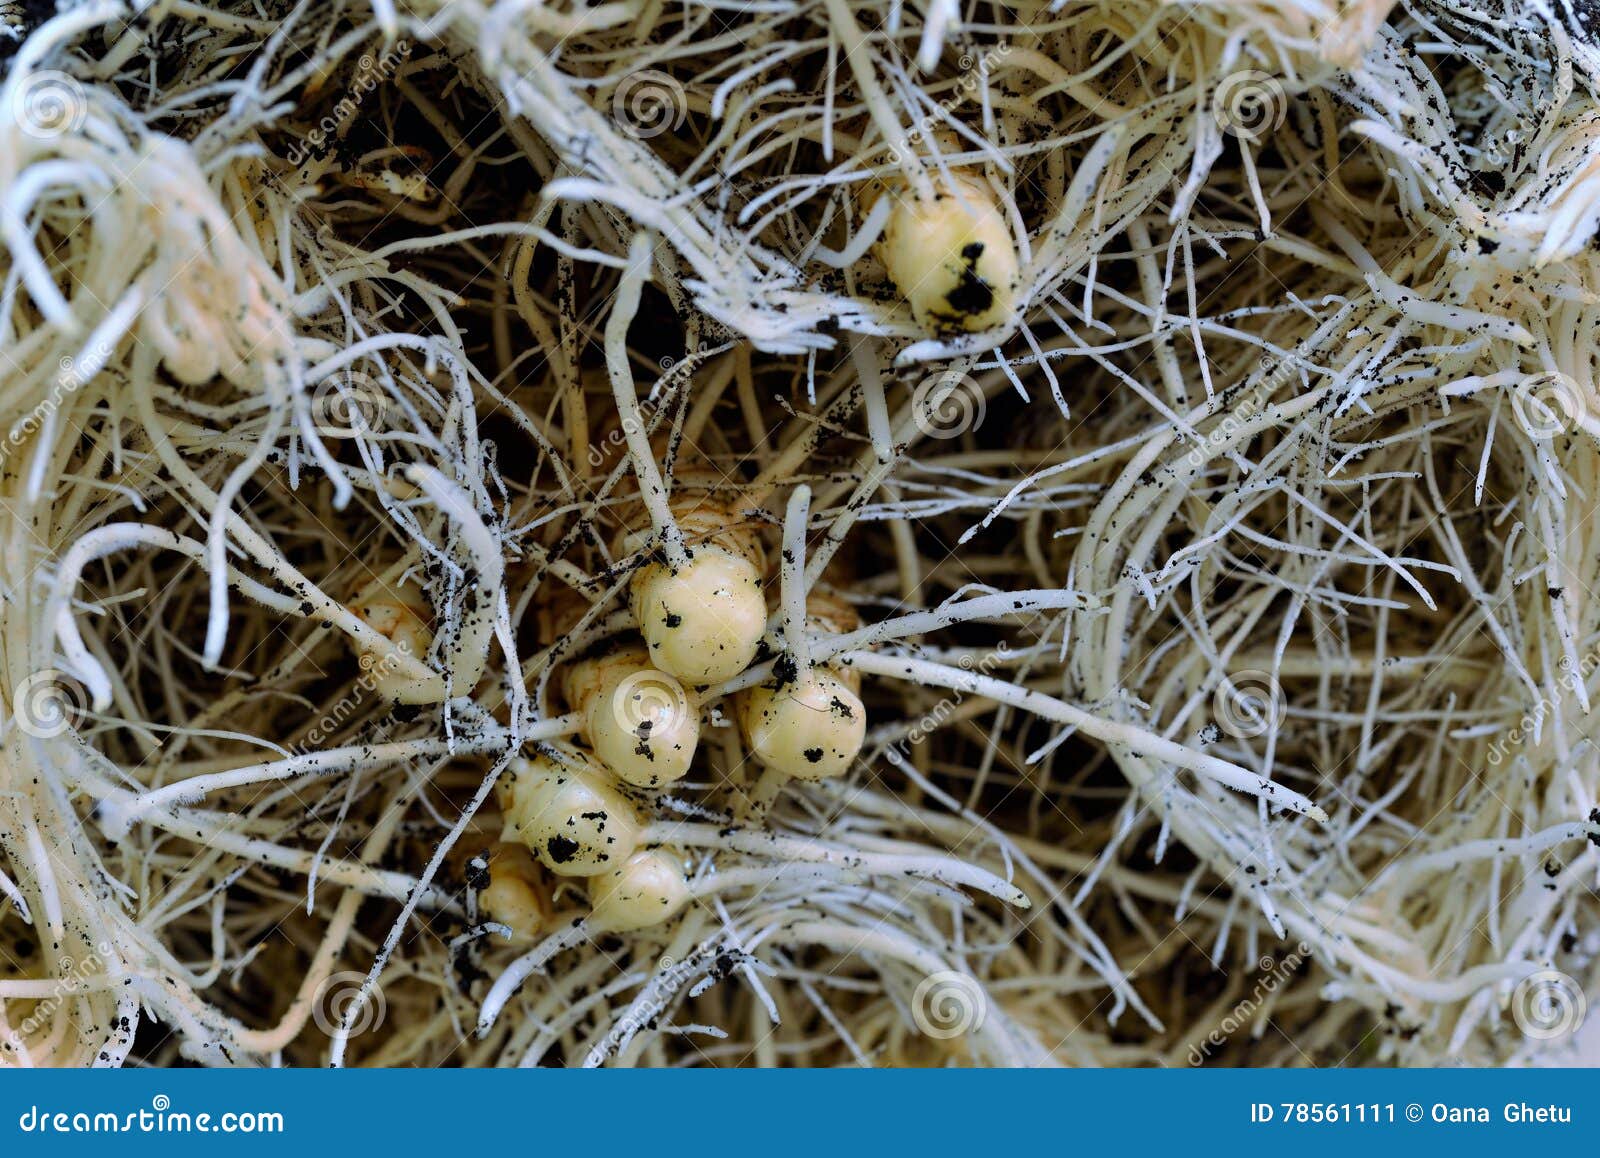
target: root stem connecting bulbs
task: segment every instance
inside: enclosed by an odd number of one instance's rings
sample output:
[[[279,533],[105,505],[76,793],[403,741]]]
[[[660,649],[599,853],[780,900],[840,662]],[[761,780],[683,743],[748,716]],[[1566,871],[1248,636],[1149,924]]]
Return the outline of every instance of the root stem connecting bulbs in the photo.
[[[1592,397],[1600,39],[1577,3],[1167,3],[905,7],[821,0],[797,6],[597,5],[584,16],[498,4],[305,6],[288,37],[247,4],[159,4],[132,30],[112,4],[30,5],[5,92],[70,100],[0,124],[7,217],[6,515],[0,909],[0,1065],[309,1061],[387,1064],[929,1064],[1173,1064],[1216,1020],[1189,982],[1302,936],[1315,958],[1272,1009],[1293,1044],[1237,1033],[1218,1063],[1313,1058],[1372,1026],[1380,1063],[1527,1062],[1566,1045],[1496,1023],[1524,969],[1592,970],[1587,817],[1600,788],[1590,737],[1597,558]],[[534,944],[481,1004],[440,937],[464,920]],[[872,629],[804,629],[819,576],[856,559]],[[969,1034],[931,1036],[914,1012],[935,973],[985,1002]],[[366,148],[395,125],[429,126],[428,198]],[[371,973],[331,1036],[306,1030],[336,961]],[[790,503],[774,612],[771,523],[734,517],[811,482],[820,503]],[[1299,790],[1327,751],[1357,753],[1331,818]],[[464,806],[513,744],[515,760],[490,832]],[[953,887],[1021,905],[1051,895],[1024,925],[990,904],[956,910]],[[1176,912],[1192,935],[1151,963],[1149,929]],[[341,146],[303,166],[308,127],[329,112]],[[641,123],[642,68],[682,124]],[[458,904],[455,869],[505,824]],[[463,1043],[477,1005],[516,1023]],[[362,1040],[355,1022],[386,990],[389,1018]],[[795,782],[853,771],[860,791]],[[761,194],[715,196],[720,173]],[[1537,743],[1514,719],[1538,700]],[[620,954],[592,932],[635,930]],[[549,911],[586,897],[584,923]]]

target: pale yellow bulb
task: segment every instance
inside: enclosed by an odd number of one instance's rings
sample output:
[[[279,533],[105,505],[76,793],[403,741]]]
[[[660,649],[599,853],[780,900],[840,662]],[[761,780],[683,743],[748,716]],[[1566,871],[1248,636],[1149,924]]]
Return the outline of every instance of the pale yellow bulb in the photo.
[[[864,707],[857,694],[829,669],[819,668],[777,688],[764,684],[741,693],[738,709],[741,728],[753,755],[766,767],[796,779],[814,780],[842,774],[848,770],[863,746],[866,720]]]
[[[767,613],[758,571],[751,561],[710,543],[696,547],[690,560],[675,572],[666,564],[648,564],[636,573],[629,592],[633,611],[655,667],[688,683],[699,685],[722,683],[742,672],[753,660],[766,627]]]
[[[611,654],[573,664],[567,679],[568,701],[581,712],[583,732],[595,755],[619,778],[640,788],[657,788],[681,780],[690,769],[699,740],[700,722],[698,710],[677,678],[656,668],[644,647],[630,647]]]
[[[505,822],[503,840],[521,840],[550,871],[563,876],[589,876],[623,864],[638,845],[642,819],[635,804],[613,783],[606,770],[584,752],[564,745],[557,749],[559,757],[542,753],[530,759],[515,759],[508,769],[501,796]]]
[[[358,661],[366,679],[377,693],[399,704],[424,704],[440,702],[443,694],[438,680],[425,681],[406,678],[401,671],[403,657],[424,660],[432,645],[431,609],[419,589],[410,584],[391,586],[375,579],[360,591],[351,606],[354,613],[393,645],[392,650],[379,650],[363,647],[358,649]]]
[[[900,188],[884,195],[896,197],[878,251],[889,276],[908,303],[918,323],[934,333],[973,332],[996,328],[1011,318],[1019,282],[1018,257],[1012,233],[988,186],[974,177],[936,178],[933,200],[920,200],[908,189]]]
[[[487,858],[488,883],[478,894],[479,908],[487,918],[508,927],[514,941],[534,940],[548,925],[553,912],[551,899],[542,868],[536,863],[528,849],[522,844],[501,842],[493,848]]]
[[[682,911],[690,899],[688,884],[680,866],[671,856],[659,851],[637,852],[619,869],[593,877],[588,886],[592,912],[588,922],[595,930],[610,932],[630,932],[660,924]]]

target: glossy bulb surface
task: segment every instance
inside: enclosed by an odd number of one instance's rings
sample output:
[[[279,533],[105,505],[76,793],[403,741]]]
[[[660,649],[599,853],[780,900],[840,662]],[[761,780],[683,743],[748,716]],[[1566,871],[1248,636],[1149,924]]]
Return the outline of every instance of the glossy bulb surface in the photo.
[[[824,667],[777,688],[764,684],[741,693],[739,704],[740,725],[752,754],[766,767],[796,779],[815,780],[840,775],[849,769],[864,743],[866,716],[861,700],[842,679]]]
[[[681,912],[691,898],[683,871],[673,857],[661,851],[636,852],[621,868],[593,877],[588,886],[592,912],[588,922],[596,929],[611,932],[629,932],[657,925]]]
[[[974,332],[999,327],[1011,317],[1019,281],[1018,257],[1011,231],[987,186],[974,178],[958,177],[936,182],[932,201],[919,200],[904,188],[884,195],[896,197],[879,249],[886,271],[908,303],[918,323],[933,333]]]
[[[630,591],[633,610],[654,666],[691,685],[719,684],[741,673],[755,657],[766,626],[767,610],[761,590],[760,574],[750,561],[713,545],[701,545],[676,573],[665,564],[649,564],[636,574]]]
[[[645,647],[637,647],[577,665],[569,682],[569,699],[581,711],[584,733],[596,757],[619,778],[639,788],[659,788],[683,779],[691,767],[700,736],[700,715],[680,680],[654,666]]]
[[[634,803],[617,788],[605,769],[585,753],[563,746],[560,759],[543,753],[530,759],[518,759],[508,768],[502,794],[505,821],[504,840],[520,840],[547,869],[561,876],[589,876],[621,865],[637,848],[642,820]]]

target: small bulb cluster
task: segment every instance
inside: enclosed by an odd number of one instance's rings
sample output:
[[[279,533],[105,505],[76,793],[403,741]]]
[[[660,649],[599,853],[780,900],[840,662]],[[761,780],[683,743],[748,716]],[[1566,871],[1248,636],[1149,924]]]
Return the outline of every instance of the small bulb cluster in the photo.
[[[986,180],[976,175],[934,173],[932,199],[921,198],[908,188],[893,188],[883,195],[896,198],[877,249],[889,277],[907,301],[919,325],[935,333],[974,332],[997,328],[1012,316],[1020,278],[1018,256],[1013,235]]]
[[[630,577],[629,603],[654,665],[691,685],[711,685],[729,680],[744,670],[754,660],[766,627],[767,611],[761,584],[766,556],[754,531],[737,523],[731,511],[707,499],[693,504],[673,502],[673,516],[686,538],[696,541],[686,561],[675,567],[666,561],[647,562]],[[649,544],[649,531],[628,536],[623,545],[631,553]]]
[[[684,908],[691,896],[682,866],[663,850],[640,850],[643,815],[634,798],[618,785],[610,770],[584,750],[568,744],[553,744],[531,758],[514,760],[497,788],[505,825],[502,840],[527,848],[542,866],[560,877],[589,877],[590,927],[609,932],[636,931],[670,919]]]
[[[859,693],[859,673],[826,665],[799,670],[792,660],[779,660],[774,679],[738,694],[736,713],[751,754],[765,767],[793,779],[816,780],[844,774],[850,768],[864,743],[866,715]],[[842,601],[814,592],[807,600],[807,626],[839,633],[858,625],[853,610]]]
[[[680,913],[691,896],[682,856],[665,849],[645,847],[644,792],[668,788],[688,776],[699,744],[702,706],[684,684],[713,685],[737,677],[755,660],[768,629],[769,614],[761,584],[767,559],[756,531],[710,500],[673,500],[673,515],[690,553],[677,567],[654,557],[630,577],[630,600],[640,635],[567,662],[556,685],[575,721],[579,743],[551,743],[511,763],[498,788],[506,842],[528,850],[537,865],[561,878],[587,878],[591,930],[629,932],[654,926]],[[864,743],[866,719],[856,672],[808,662],[803,644],[779,655],[772,680],[738,692],[734,712],[749,751],[761,766],[788,778],[810,780],[843,774],[852,766]],[[818,591],[804,601],[805,632],[840,635],[860,626],[849,604]],[[541,627],[554,648],[587,605],[556,593],[548,600]],[[652,531],[625,537],[624,553],[645,549]],[[519,902],[513,894],[498,904],[509,911]]]

